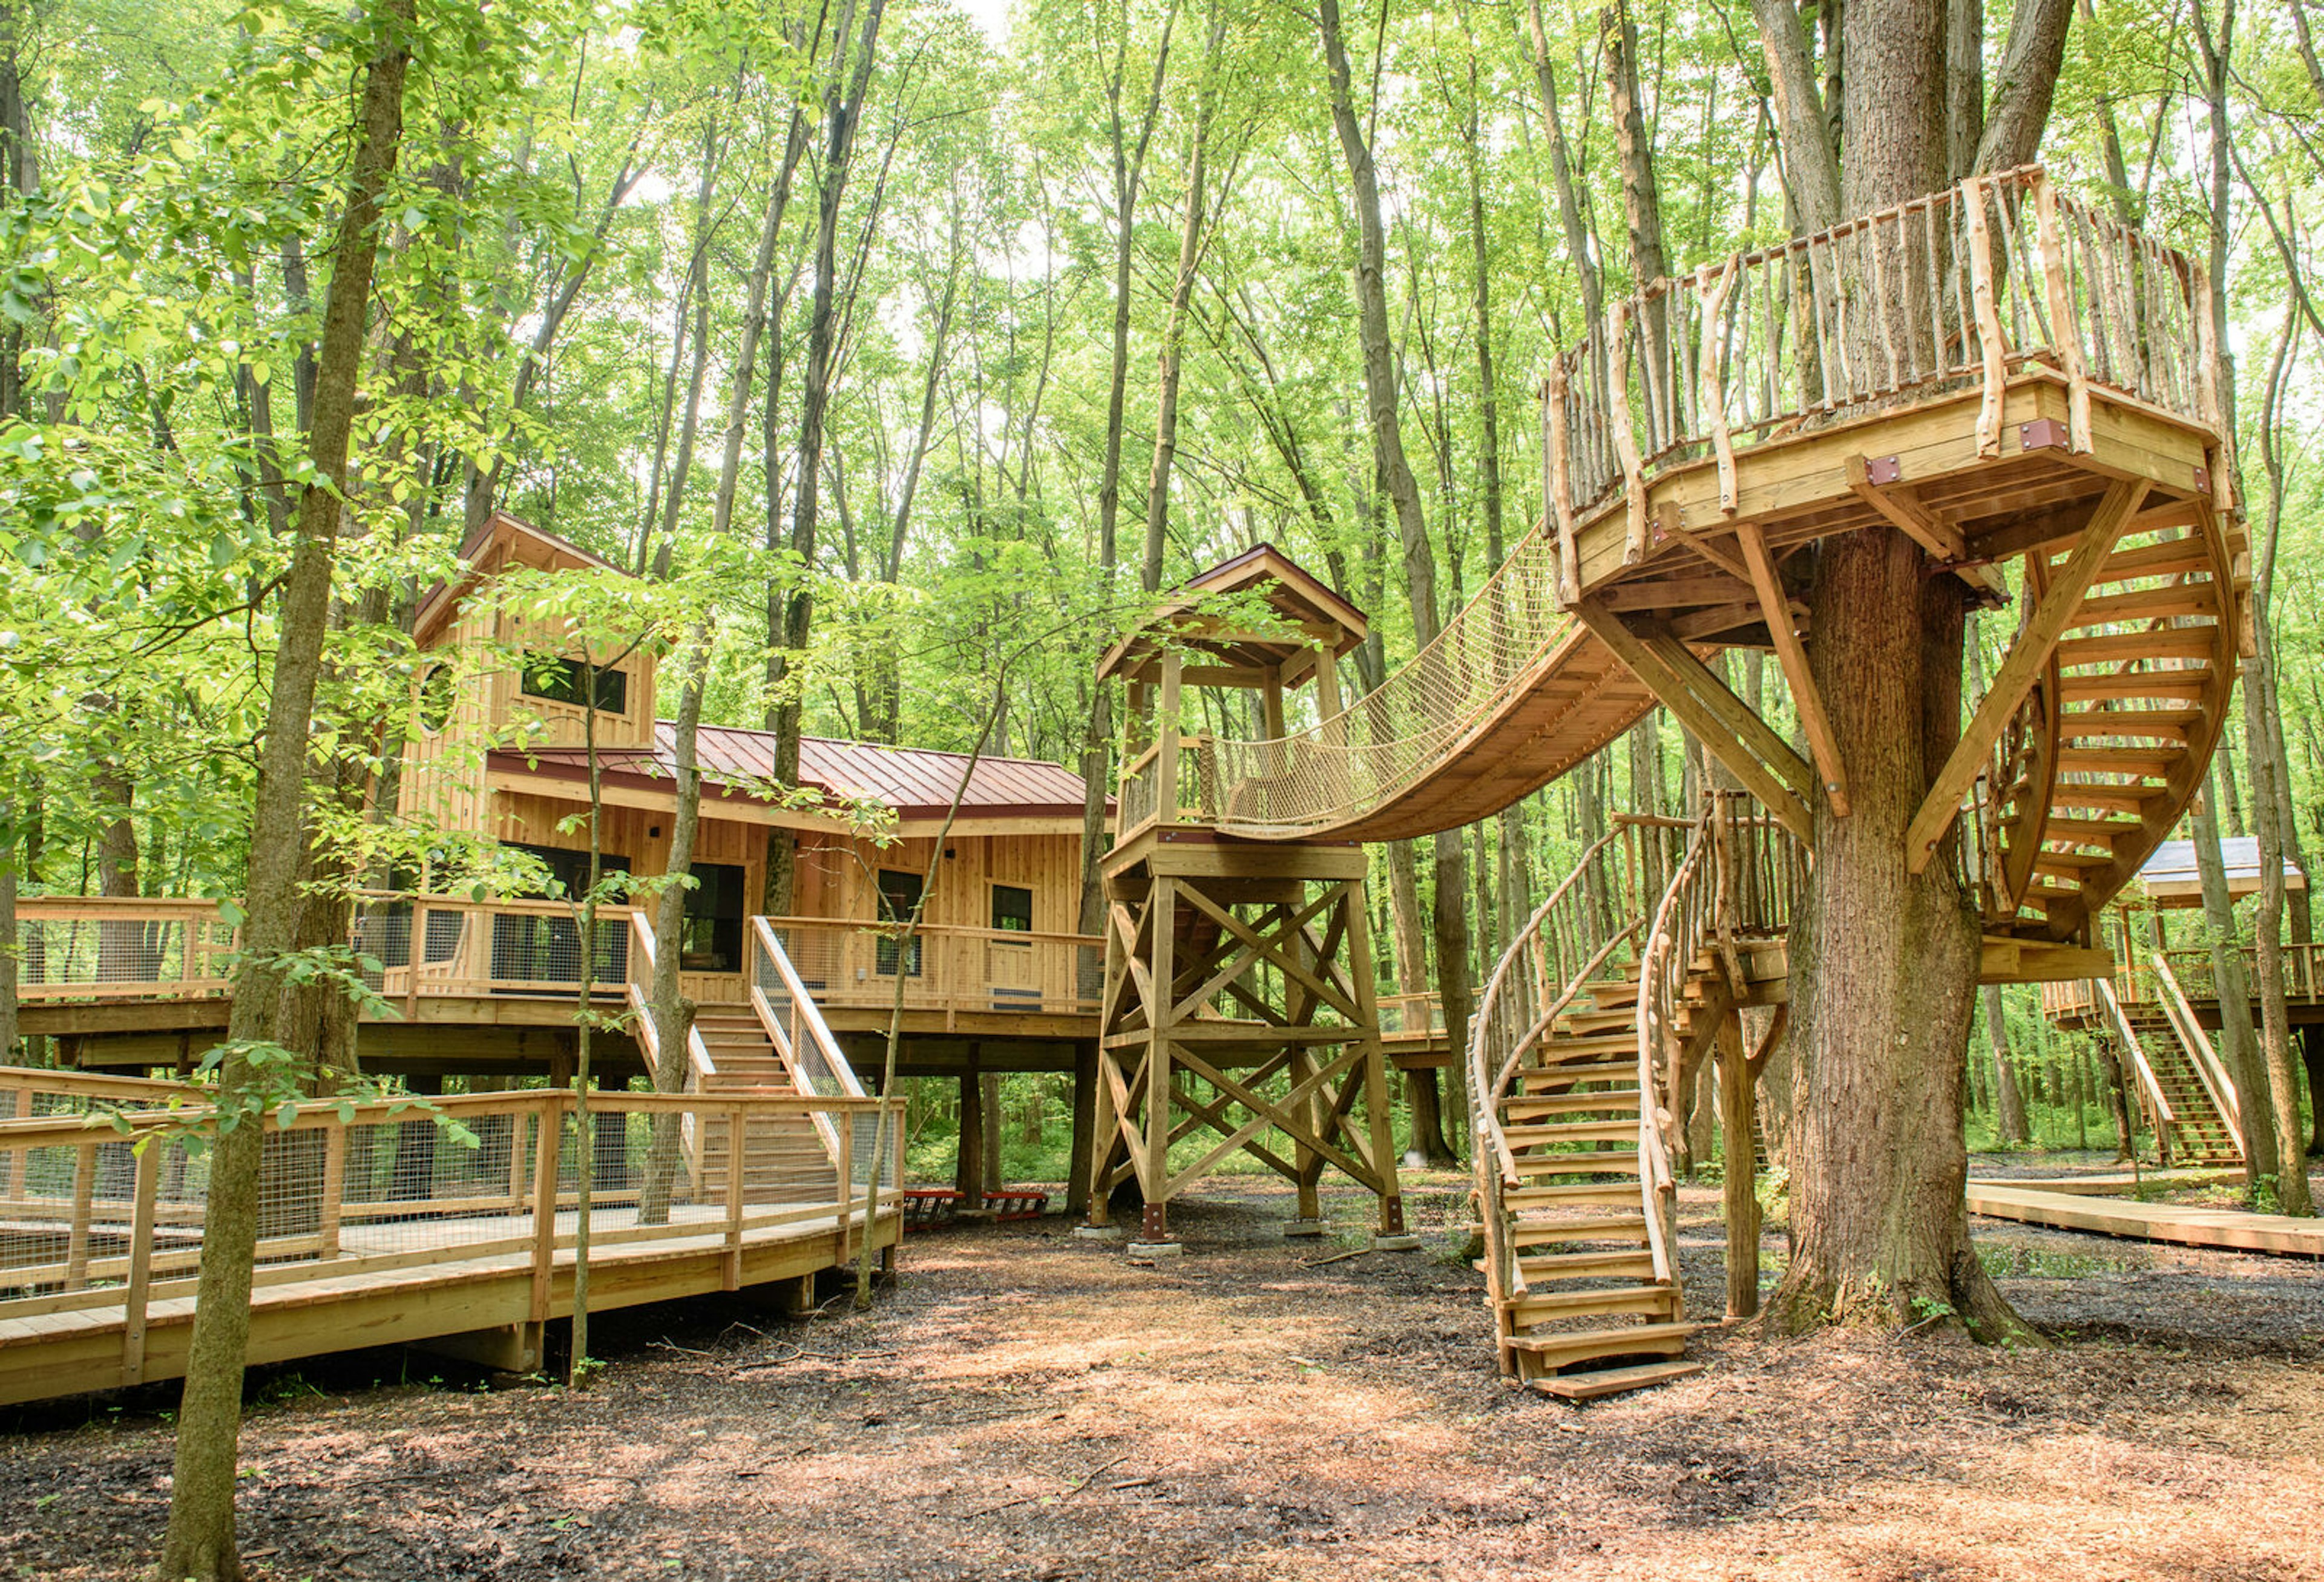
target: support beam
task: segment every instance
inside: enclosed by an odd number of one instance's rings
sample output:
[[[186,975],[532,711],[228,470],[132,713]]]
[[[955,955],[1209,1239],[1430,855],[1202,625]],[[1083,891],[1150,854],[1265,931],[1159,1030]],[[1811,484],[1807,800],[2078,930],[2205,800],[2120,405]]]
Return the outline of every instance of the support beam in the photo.
[[[1727,1316],[1730,1320],[1752,1318],[1758,1313],[1760,1210],[1756,1193],[1755,1087],[1738,1012],[1721,1019],[1716,1058],[1722,1125],[1722,1192],[1727,1237]]]
[[[2076,547],[2053,575],[2032,616],[2017,638],[1967,728],[1935,777],[1907,832],[1907,859],[1911,872],[1923,872],[1958,814],[1960,804],[2010,720],[2038,679],[2086,594],[2144,496],[2148,486],[2142,479],[2115,483],[2097,504]]]
[[[1808,814],[1808,805],[1792,793],[1792,786],[1815,786],[1815,772],[1758,718],[1681,643],[1649,643],[1597,600],[1582,600],[1572,612],[1647,687],[1731,774],[1801,841],[1815,840],[1815,822]],[[1694,685],[1671,663],[1671,649],[1684,656],[1686,663],[1734,704],[1734,711],[1715,711],[1695,694]],[[1757,729],[1751,738],[1774,743],[1788,772],[1780,776],[1746,745],[1746,731],[1736,713]]]
[[[1873,481],[1868,457],[1849,456],[1846,464],[1849,486],[1855,494],[1980,593],[2006,599],[2006,584],[1991,564],[1955,565],[1970,558],[1971,552],[1959,529],[1937,518],[1908,486],[1883,485]]]
[[[1847,817],[1849,812],[1845,773],[1835,736],[1810,671],[1804,648],[1794,630],[1790,612],[1761,528],[1756,521],[1738,524],[1737,535],[1775,647],[1835,817]]]

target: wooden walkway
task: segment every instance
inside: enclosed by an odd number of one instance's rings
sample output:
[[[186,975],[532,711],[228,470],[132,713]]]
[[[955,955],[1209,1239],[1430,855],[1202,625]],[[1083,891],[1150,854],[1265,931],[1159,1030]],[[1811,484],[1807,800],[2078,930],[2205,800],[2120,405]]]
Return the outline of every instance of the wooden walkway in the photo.
[[[2245,1210],[2126,1200],[2061,1190],[2056,1182],[2037,1187],[1973,1182],[1968,1187],[1968,1206],[1970,1213],[2057,1228],[2215,1248],[2324,1258],[2324,1220],[2260,1214]]]
[[[869,1145],[878,1099],[779,1093],[591,1094],[585,1112],[569,1089],[451,1097],[431,1102],[453,1136],[402,1102],[307,1103],[269,1119],[248,1360],[264,1364],[367,1347],[412,1343],[516,1372],[541,1366],[544,1325],[573,1315],[582,1136],[595,1137],[587,1164],[599,1185],[590,1219],[589,1309],[595,1311],[761,1287],[788,1301],[820,1271],[848,1267],[867,1241],[883,1253],[900,1242],[899,1151],[892,1125],[875,1171]],[[208,1160],[186,1150],[188,1131],[211,1119],[205,1110],[152,1108],[157,1085],[6,1069],[0,1075],[51,1111],[0,1124],[0,1405],[180,1377],[192,1336]],[[639,1192],[659,1167],[670,1170],[668,1220],[641,1224]],[[127,1136],[93,1109],[121,1102]],[[676,1131],[676,1146],[657,1167],[656,1139]]]

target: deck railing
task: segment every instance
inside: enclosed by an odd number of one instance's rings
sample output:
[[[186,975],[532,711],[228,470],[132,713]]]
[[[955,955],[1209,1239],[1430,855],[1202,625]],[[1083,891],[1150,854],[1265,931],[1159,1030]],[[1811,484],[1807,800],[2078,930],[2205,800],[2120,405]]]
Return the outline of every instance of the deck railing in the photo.
[[[1969,179],[1956,187],[1649,286],[1613,305],[1605,323],[1555,361],[1545,391],[1543,445],[1552,515],[1562,550],[1562,584],[1578,593],[1577,524],[1627,494],[1629,560],[1651,548],[1643,486],[1651,474],[1705,460],[1717,466],[1722,507],[1735,510],[1737,452],[1906,395],[1979,394],[1979,440],[1997,455],[2003,386],[2015,372],[2039,362],[2067,381],[2075,448],[2087,448],[2091,388],[2215,428],[2218,420],[2205,274],[2182,255],[2057,191],[2039,166]]]
[[[2163,992],[2153,961],[2158,955],[2192,1003],[2217,1000],[2214,963],[2209,947],[2177,947],[2142,957],[2119,957],[2111,987],[2117,1000],[2128,1009],[2158,1008]],[[2312,1005],[2324,998],[2324,943],[2286,943],[2281,948],[2282,979],[2288,1001]],[[2054,1020],[2102,1019],[2106,1014],[2093,980],[2083,979],[2042,984],[2041,1001],[2044,1015]],[[2260,982],[2256,945],[2240,946],[2246,990],[2255,994]]]
[[[256,1283],[260,1289],[389,1274],[400,1283],[512,1265],[533,1272],[535,1320],[549,1317],[550,1275],[560,1262],[569,1268],[577,1227],[577,1127],[595,1127],[591,1265],[659,1251],[723,1250],[736,1271],[746,1240],[825,1222],[857,1237],[874,1210],[868,1171],[849,1158],[835,1170],[807,1132],[814,1118],[860,1115],[878,1101],[858,1098],[589,1093],[549,1088],[419,1100],[315,1101],[265,1118]],[[140,1380],[148,1318],[190,1311],[207,1211],[209,1157],[187,1143],[214,1119],[198,1090],[179,1090],[176,1108],[81,1092],[79,1109],[0,1122],[0,1320],[68,1314],[123,1326],[123,1383]],[[638,1224],[638,1189],[648,1169],[654,1117],[678,1113],[707,1141],[675,1188],[668,1224]],[[0,1091],[39,1092],[57,1088],[61,1072],[0,1071]],[[876,1213],[897,1212],[900,1145],[887,1159]]]
[[[36,897],[19,900],[20,998],[28,1003],[214,998],[227,996],[240,934],[226,903],[213,899]],[[574,995],[585,968],[575,909],[565,902],[520,899],[480,901],[450,897],[371,894],[358,899],[348,943],[373,965],[364,970],[365,985],[410,1015],[422,998]],[[594,997],[619,998],[626,994],[631,923],[629,907],[603,907],[590,963]]]

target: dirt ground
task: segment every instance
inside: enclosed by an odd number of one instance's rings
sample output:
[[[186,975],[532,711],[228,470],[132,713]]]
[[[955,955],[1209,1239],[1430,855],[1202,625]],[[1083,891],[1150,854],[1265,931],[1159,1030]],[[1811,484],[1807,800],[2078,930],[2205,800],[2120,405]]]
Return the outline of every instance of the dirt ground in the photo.
[[[1480,1279],[1449,1246],[1462,1182],[1425,1177],[1412,1200],[1428,1250],[1314,1262],[1360,1244],[1366,1200],[1351,1191],[1331,1203],[1338,1242],[1286,1242],[1286,1200],[1259,1182],[1220,1182],[1175,1218],[1186,1256],[1138,1267],[1117,1246],[1070,1239],[1064,1220],[917,1233],[875,1311],[789,1323],[724,1300],[605,1316],[597,1331],[611,1373],[586,1397],[543,1386],[500,1389],[417,1353],[363,1353],[260,1378],[244,1440],[244,1532],[254,1575],[271,1578],[1001,1578],[1216,1582],[1322,1578],[2324,1578],[2324,1270],[2299,1261],[2195,1252],[1980,1221],[1979,1248],[2022,1312],[2058,1338],[2052,1348],[2008,1351],[1867,1334],[1789,1342],[1709,1329],[1692,1346],[1708,1372],[1668,1387],[1578,1408],[1509,1390],[1494,1376]],[[0,1576],[107,1580],[141,1576],[165,1516],[171,1390],[0,1421]],[[1682,1233],[1691,1309],[1713,1320],[1724,1287],[1714,1191],[1689,1190]]]

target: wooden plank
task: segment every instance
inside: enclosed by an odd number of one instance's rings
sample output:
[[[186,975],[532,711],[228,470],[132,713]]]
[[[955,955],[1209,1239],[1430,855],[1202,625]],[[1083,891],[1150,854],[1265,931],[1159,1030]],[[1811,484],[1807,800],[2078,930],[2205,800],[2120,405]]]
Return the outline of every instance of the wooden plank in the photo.
[[[1916,874],[1925,869],[1939,842],[1958,815],[1960,800],[1983,768],[1995,742],[2043,673],[2092,581],[2147,490],[2143,483],[2116,483],[2101,500],[2074,551],[2056,571],[2035,612],[2015,640],[1969,725],[1934,779],[1907,832],[1908,866]]]
[[[1794,629],[1791,612],[1767,548],[1763,530],[1757,522],[1738,523],[1737,532],[1771,637],[1835,816],[1846,817],[1849,812],[1845,773],[1837,741],[1810,669],[1804,648]]]

